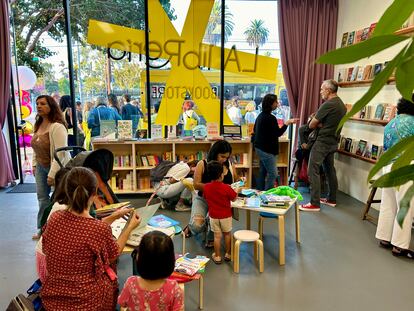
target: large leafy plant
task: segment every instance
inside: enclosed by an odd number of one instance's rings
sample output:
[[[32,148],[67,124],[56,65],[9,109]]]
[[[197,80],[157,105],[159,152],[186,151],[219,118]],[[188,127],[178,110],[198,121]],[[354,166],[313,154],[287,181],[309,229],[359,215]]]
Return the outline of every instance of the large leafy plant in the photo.
[[[400,36],[395,34],[414,11],[414,0],[395,0],[388,8],[378,22],[371,38],[360,43],[350,46],[331,51],[321,56],[317,61],[318,63],[335,64],[343,64],[352,63],[364,58],[369,57],[383,50],[405,41],[406,44],[378,75],[376,76],[367,92],[354,104],[352,109],[341,121],[338,127],[342,127],[345,122],[369,103],[374,96],[381,90],[395,71],[396,87],[403,97],[411,101],[414,87],[414,44],[413,35],[409,36]],[[410,181],[414,180],[414,165],[409,163],[414,160],[414,137],[409,137],[402,140],[384,153],[371,170],[368,176],[368,181],[385,166],[391,164],[396,157],[398,159],[393,163],[391,172],[380,177],[373,184],[374,187],[393,187],[402,185]],[[402,226],[403,221],[410,207],[410,203],[411,199],[414,195],[414,183],[408,190],[400,202],[400,209],[397,217],[398,223]]]

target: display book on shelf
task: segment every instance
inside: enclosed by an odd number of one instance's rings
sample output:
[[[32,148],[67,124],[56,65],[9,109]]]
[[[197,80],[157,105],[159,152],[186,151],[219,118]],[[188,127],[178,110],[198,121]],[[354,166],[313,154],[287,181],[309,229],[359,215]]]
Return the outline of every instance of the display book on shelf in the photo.
[[[129,140],[99,140],[92,140],[93,149],[109,149],[114,155],[114,164],[113,173],[109,183],[114,192],[119,194],[126,193],[150,193],[154,191],[150,182],[150,170],[163,160],[178,161],[188,161],[205,159],[211,146],[215,141],[203,140],[156,140],[129,141]],[[228,140],[232,147],[232,162],[238,176],[242,176],[246,177],[246,186],[251,188],[253,176],[258,174],[258,162],[253,149],[249,138],[240,140]],[[282,184],[288,180],[288,166],[290,154],[290,140],[282,137],[279,141],[279,147],[278,166],[280,178]]]

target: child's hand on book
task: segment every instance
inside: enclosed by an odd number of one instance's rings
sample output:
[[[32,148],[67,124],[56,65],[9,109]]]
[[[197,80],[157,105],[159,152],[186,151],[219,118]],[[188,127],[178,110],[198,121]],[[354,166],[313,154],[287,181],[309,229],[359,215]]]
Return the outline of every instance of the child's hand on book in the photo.
[[[134,211],[133,210],[130,214],[130,220],[128,226],[130,229],[134,229],[139,226],[139,225],[141,222],[141,217]]]

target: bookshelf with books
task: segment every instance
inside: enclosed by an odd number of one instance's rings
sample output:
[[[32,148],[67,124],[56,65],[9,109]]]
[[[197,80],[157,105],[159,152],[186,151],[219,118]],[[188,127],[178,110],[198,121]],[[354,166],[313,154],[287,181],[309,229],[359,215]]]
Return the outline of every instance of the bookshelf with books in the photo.
[[[150,193],[154,190],[150,183],[150,171],[160,160],[185,161],[189,161],[202,159],[206,158],[208,152],[214,142],[206,140],[198,141],[174,140],[159,140],[157,141],[93,141],[93,150],[105,148],[113,152],[118,158],[118,164],[122,161],[122,165],[114,167],[112,177],[108,182],[116,194]],[[232,146],[232,157],[233,167],[239,177],[246,176],[246,187],[252,187],[253,173],[258,173],[258,165],[252,165],[253,153],[254,153],[250,139],[245,139],[241,140],[227,140]],[[279,149],[278,166],[282,181],[286,182],[288,179],[288,170],[290,143],[288,139],[281,139],[279,142]],[[126,166],[128,157],[130,167]]]

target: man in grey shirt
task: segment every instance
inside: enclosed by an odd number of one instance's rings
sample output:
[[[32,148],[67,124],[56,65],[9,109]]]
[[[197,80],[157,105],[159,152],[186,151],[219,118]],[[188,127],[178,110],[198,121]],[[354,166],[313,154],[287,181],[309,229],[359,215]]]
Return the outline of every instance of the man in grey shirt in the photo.
[[[320,107],[315,116],[311,121],[309,125],[310,128],[318,131],[316,140],[311,149],[308,167],[308,173],[310,184],[311,201],[307,204],[299,206],[302,211],[320,211],[320,203],[332,206],[336,206],[336,194],[338,186],[336,171],[334,165],[334,154],[337,150],[338,140],[340,133],[337,129],[340,121],[346,114],[346,108],[344,104],[337,94],[338,86],[337,82],[333,80],[327,80],[322,83],[320,93],[322,98],[325,102]],[[320,184],[320,166],[322,165],[328,181],[329,191],[327,198],[320,198],[321,185]]]

